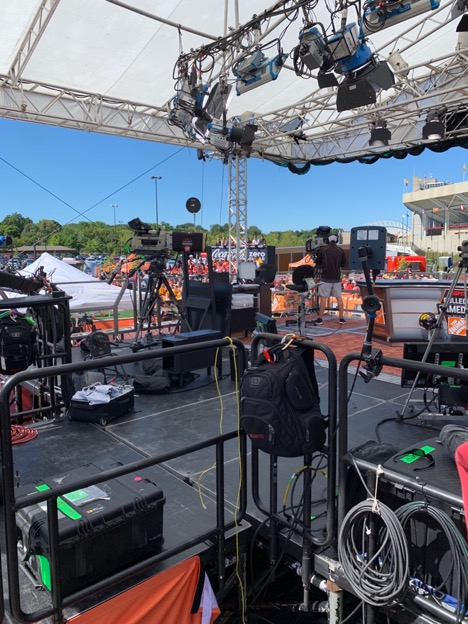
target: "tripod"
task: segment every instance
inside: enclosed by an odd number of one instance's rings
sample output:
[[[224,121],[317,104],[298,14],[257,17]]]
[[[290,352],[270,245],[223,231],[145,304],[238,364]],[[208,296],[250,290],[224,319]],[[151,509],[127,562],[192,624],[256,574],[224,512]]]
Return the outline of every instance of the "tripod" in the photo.
[[[148,272],[148,282],[138,318],[132,351],[150,346],[154,341],[151,331],[152,322],[155,306],[157,314],[157,327],[159,331],[162,327],[161,314],[161,297],[160,292],[163,285],[169,296],[169,302],[177,309],[179,317],[183,319],[191,331],[190,325],[184,315],[181,304],[177,299],[171,286],[164,272],[165,262],[165,257],[156,257],[151,260]],[[146,324],[146,328],[145,345],[140,339]],[[138,268],[142,266],[142,262]]]
[[[457,249],[462,252],[460,255],[461,259],[458,264],[458,268],[443,302],[440,306],[440,313],[436,323],[432,329],[431,336],[424,353],[421,362],[425,363],[428,358],[438,330],[441,326],[443,321],[447,316],[448,305],[457,286],[457,284],[462,274],[464,275],[464,291],[465,313],[465,327],[468,327],[468,312],[467,281],[468,257],[468,241],[463,241],[461,246]],[[402,411],[399,415],[399,420],[403,419],[413,394],[418,384],[420,373],[418,370],[414,380]]]

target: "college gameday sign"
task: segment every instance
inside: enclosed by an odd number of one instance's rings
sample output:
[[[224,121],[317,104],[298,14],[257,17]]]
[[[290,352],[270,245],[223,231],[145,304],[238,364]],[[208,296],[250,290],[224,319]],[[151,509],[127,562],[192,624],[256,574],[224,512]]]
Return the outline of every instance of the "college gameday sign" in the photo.
[[[447,330],[449,335],[465,336],[467,335],[466,322],[466,306],[465,293],[464,289],[455,289],[447,302],[447,298],[450,290],[448,288],[443,294],[438,307],[440,314],[441,310],[441,305],[445,303],[446,307],[447,323]]]

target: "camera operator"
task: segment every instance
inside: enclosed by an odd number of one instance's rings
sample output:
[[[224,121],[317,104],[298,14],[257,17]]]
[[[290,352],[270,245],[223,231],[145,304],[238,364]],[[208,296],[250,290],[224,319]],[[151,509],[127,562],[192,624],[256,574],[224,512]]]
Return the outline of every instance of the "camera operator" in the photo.
[[[323,324],[323,316],[325,309],[327,299],[331,297],[336,297],[339,313],[339,320],[340,324],[345,324],[343,304],[341,289],[341,272],[346,264],[346,259],[345,252],[337,246],[338,237],[334,235],[330,235],[326,246],[320,248],[317,255],[316,263],[317,267],[320,271],[320,282],[318,286],[319,304],[319,315],[315,322],[316,326]]]

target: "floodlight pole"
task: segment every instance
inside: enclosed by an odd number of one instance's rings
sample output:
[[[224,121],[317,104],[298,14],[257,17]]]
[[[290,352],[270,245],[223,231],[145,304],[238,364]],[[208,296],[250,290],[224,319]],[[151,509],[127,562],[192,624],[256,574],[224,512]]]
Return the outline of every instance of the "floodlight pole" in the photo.
[[[156,228],[158,228],[159,221],[158,212],[158,189],[157,184],[158,180],[160,180],[163,178],[160,176],[151,176],[150,179],[154,180],[155,184],[155,208],[156,224]]]
[[[112,204],[109,206],[113,208],[114,227],[114,231],[116,247],[118,247],[118,241],[116,223],[116,208],[118,208],[118,205],[116,204]]]
[[[229,188],[229,224],[228,246],[229,270],[230,280],[232,277],[232,251],[233,241],[235,241],[235,250],[236,272],[238,269],[239,263],[248,260],[247,247],[247,158],[239,150],[229,156],[228,164],[229,170],[228,180]]]

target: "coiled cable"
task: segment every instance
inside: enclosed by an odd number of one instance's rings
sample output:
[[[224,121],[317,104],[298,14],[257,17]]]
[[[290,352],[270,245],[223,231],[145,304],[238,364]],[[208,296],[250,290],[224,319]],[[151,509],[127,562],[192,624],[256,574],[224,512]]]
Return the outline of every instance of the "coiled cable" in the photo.
[[[27,442],[37,437],[38,433],[36,429],[25,427],[18,425],[11,425],[11,432],[12,444],[17,444]]]
[[[468,603],[468,545],[458,529],[452,520],[444,511],[426,503],[421,501],[416,501],[405,504],[396,511],[396,515],[404,529],[407,527],[408,523],[417,514],[426,514],[432,518],[440,527],[446,537],[448,545],[448,551],[452,556],[451,580],[454,590],[456,603],[455,612],[458,621],[461,622],[464,616]],[[435,589],[439,591],[443,589],[447,592],[445,585],[447,579],[445,579]]]
[[[375,499],[367,499],[351,509],[343,520],[338,539],[338,557],[343,567],[343,571],[355,594],[367,604],[377,607],[382,607],[398,602],[407,590],[409,579],[409,559],[407,542],[404,531],[394,512],[385,505]]]

